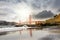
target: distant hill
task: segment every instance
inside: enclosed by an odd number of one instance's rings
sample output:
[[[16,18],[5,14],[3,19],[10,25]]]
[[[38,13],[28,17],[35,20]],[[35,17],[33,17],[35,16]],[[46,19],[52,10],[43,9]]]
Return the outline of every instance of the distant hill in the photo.
[[[35,15],[35,18],[39,19],[42,18],[40,19],[50,18],[54,16],[54,13],[50,11],[44,10],[43,11],[38,13],[38,14]]]
[[[46,23],[60,23],[60,14],[56,15],[55,14],[54,18],[53,18],[46,20]]]
[[[0,19],[0,25],[15,25],[15,22],[14,22],[2,21]]]

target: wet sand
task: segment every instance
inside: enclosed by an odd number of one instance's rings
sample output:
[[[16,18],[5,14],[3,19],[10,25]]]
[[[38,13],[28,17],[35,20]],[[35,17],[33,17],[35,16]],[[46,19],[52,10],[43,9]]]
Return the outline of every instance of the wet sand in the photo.
[[[10,33],[9,34],[0,36],[0,40],[38,40],[38,39],[43,37],[49,35],[49,33],[45,31],[39,30],[34,30],[32,33],[32,37],[30,34],[29,30],[24,30],[26,31],[22,31],[21,34],[18,30],[18,32]]]
[[[5,35],[1,35],[0,38],[0,40],[60,40],[60,33],[52,33],[47,30],[23,30],[23,31],[11,32]],[[32,31],[32,32],[31,33],[31,31]]]

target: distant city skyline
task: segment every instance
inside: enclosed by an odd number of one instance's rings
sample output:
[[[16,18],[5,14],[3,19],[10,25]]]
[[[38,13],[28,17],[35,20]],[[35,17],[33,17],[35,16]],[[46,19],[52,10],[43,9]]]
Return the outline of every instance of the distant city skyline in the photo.
[[[18,21],[21,20],[21,21],[25,21],[28,20],[29,17],[29,15],[32,15],[33,18],[34,19],[35,16],[35,19],[45,20],[54,16],[55,14],[59,14],[60,11],[60,0],[0,0],[0,20],[6,20],[6,21]],[[51,11],[51,13],[49,13],[48,11]],[[38,15],[38,17],[36,15]],[[50,14],[51,16],[49,16]],[[45,12],[44,12],[45,11]],[[49,13],[49,14],[48,14]],[[39,15],[38,14],[39,14]],[[38,17],[39,17],[39,18]],[[42,19],[41,19],[42,18]]]

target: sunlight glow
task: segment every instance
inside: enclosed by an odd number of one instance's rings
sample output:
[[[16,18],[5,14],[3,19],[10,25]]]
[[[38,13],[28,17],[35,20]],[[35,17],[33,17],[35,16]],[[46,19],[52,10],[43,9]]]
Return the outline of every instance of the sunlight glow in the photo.
[[[30,7],[24,4],[18,4],[20,5],[16,5],[18,6],[14,9],[16,13],[17,19],[16,17],[16,21],[20,21],[18,20],[23,21],[27,21],[29,16],[30,15],[32,11]]]

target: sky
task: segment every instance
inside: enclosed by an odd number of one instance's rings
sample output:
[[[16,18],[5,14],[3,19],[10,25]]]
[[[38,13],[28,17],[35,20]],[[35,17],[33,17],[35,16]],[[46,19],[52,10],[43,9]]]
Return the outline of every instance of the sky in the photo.
[[[60,0],[0,0],[0,20],[11,21],[28,21],[29,15],[32,15],[33,17],[33,19],[37,19],[44,20],[48,18],[50,18],[57,14],[59,14],[60,10]],[[37,17],[37,15],[38,15],[38,16]],[[49,16],[50,15],[52,16]]]

